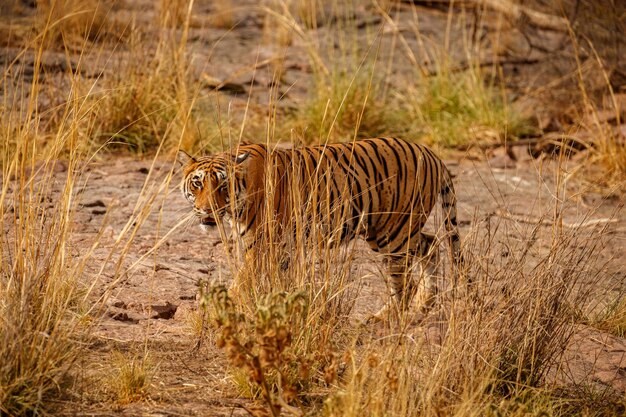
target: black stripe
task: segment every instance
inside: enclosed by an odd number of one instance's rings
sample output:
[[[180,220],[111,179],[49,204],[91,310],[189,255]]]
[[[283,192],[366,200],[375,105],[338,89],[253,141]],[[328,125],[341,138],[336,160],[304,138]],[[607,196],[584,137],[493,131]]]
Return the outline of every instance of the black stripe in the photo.
[[[397,206],[399,202],[401,195],[402,175],[400,175],[402,172],[402,161],[400,157],[395,148],[391,145],[388,146],[394,156],[396,160],[396,192],[392,201],[392,206],[395,211],[398,207]]]
[[[418,199],[420,206],[419,208],[421,213],[426,213],[426,201],[429,196],[427,193],[431,191],[427,187],[428,180],[431,178],[433,168],[431,164],[432,161],[426,153],[422,152],[423,169],[422,172],[423,178],[419,192],[421,197]],[[424,149],[421,146],[420,149]]]
[[[370,168],[361,154],[365,152],[361,144],[360,147],[355,150],[355,158],[358,164],[364,171],[363,175],[359,176],[357,180],[361,189],[361,197],[360,204],[362,213],[366,213],[366,223],[368,227],[371,227],[372,219],[372,215],[371,213],[373,201],[372,186],[372,182],[375,181],[374,177],[371,173]],[[366,209],[363,199],[363,188],[360,182],[365,181],[365,191],[367,194],[368,202],[368,206]]]

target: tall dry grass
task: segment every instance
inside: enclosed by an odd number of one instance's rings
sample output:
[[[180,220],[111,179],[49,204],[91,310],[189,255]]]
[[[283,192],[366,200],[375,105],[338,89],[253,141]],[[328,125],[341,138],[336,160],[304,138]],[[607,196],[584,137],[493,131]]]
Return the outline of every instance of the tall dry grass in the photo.
[[[575,31],[570,27],[570,38],[573,46],[576,65],[576,78],[578,90],[583,110],[580,115],[579,129],[590,133],[590,139],[584,143],[589,149],[589,157],[573,170],[580,172],[605,188],[622,194],[626,189],[626,137],[620,129],[624,122],[623,116],[626,112],[624,104],[619,102],[609,77],[606,58],[601,57],[591,40],[586,39],[587,47],[591,50],[593,57],[591,67],[601,75],[602,82],[600,89],[604,96],[604,100],[593,99],[598,92],[591,89],[587,84],[585,78],[586,73],[585,68],[590,66],[584,64],[580,56],[583,52],[583,47],[577,40]],[[615,118],[615,127],[600,115],[603,111],[612,113]],[[604,107],[602,101],[606,101]]]
[[[15,97],[4,96],[4,102],[26,96],[24,89],[31,89],[29,98],[18,103],[18,106],[5,106],[0,113],[0,131],[2,171],[2,190],[0,196],[0,222],[2,233],[0,248],[0,339],[0,413],[9,415],[42,414],[48,410],[50,400],[65,384],[64,379],[76,359],[83,328],[83,304],[85,293],[80,278],[94,247],[86,247],[79,258],[72,256],[73,217],[76,207],[76,184],[80,177],[81,160],[86,156],[80,151],[78,130],[84,113],[70,95],[66,106],[60,110],[64,116],[56,131],[49,133],[49,143],[43,144],[39,136],[42,116],[38,110],[36,92],[40,82],[37,61],[32,84],[22,83],[7,91],[15,91]],[[42,56],[39,48],[37,60]]]
[[[214,326],[214,338],[230,360],[233,379],[241,393],[263,400],[270,415],[303,415],[313,410],[327,416],[396,416],[525,415],[594,415],[596,391],[568,393],[562,390],[563,382],[555,378],[563,364],[563,354],[578,326],[580,309],[595,301],[592,297],[602,280],[602,272],[594,260],[605,241],[604,229],[562,228],[558,226],[564,205],[556,199],[546,208],[542,218],[553,220],[555,227],[513,225],[518,232],[514,238],[503,238],[502,230],[510,227],[507,220],[490,217],[473,219],[471,230],[464,236],[464,256],[468,263],[459,282],[473,282],[455,288],[445,262],[438,267],[440,293],[436,310],[416,322],[416,307],[381,329],[360,326],[354,316],[354,306],[364,297],[357,279],[353,248],[341,248],[328,243],[342,233],[316,218],[296,209],[289,230],[295,230],[294,237],[275,236],[278,227],[272,219],[264,226],[260,242],[243,261],[234,261],[234,283],[231,289],[207,286],[201,302]],[[300,194],[296,186],[284,198],[301,207],[321,196]],[[617,415],[623,407],[619,400],[603,398],[602,415]],[[342,219],[344,214],[340,209],[327,215]],[[266,173],[271,184],[272,170],[269,166]],[[562,190],[554,190],[554,196],[561,196]],[[228,234],[223,239],[232,244]]]
[[[579,232],[553,235],[544,254],[537,257],[529,253],[536,230],[529,231],[513,244],[506,243],[508,255],[502,259],[502,247],[495,242],[493,232],[504,225],[498,223],[488,225],[481,221],[464,241],[470,267],[465,273],[474,279],[475,288],[465,288],[459,297],[448,296],[438,321],[425,324],[426,331],[421,329],[416,333],[401,333],[386,340],[372,340],[350,364],[351,374],[347,375],[345,387],[329,398],[325,406],[328,415],[517,415],[522,411],[551,415],[570,415],[571,411],[566,399],[550,398],[555,386],[551,374],[560,366],[560,359],[576,326],[572,309],[589,301],[588,285],[592,286],[599,281],[599,275],[589,277],[588,267],[599,245],[594,234],[584,236]],[[519,402],[519,408],[510,405]]]
[[[109,255],[97,259],[92,256],[102,242],[107,217],[88,245],[77,247],[75,242],[76,214],[81,208],[82,188],[88,179],[85,173],[89,163],[115,135],[101,140],[103,126],[116,126],[118,133],[138,120],[118,123],[113,112],[105,116],[104,111],[120,110],[110,103],[125,104],[124,111],[154,99],[157,93],[138,102],[124,88],[109,90],[109,95],[97,93],[99,78],[86,80],[82,76],[82,61],[106,51],[105,45],[86,41],[91,35],[83,25],[65,27],[78,13],[54,9],[71,3],[52,2],[49,10],[42,6],[41,10],[47,13],[47,23],[29,40],[28,47],[2,70],[2,104],[0,108],[0,159],[1,163],[0,222],[2,233],[0,242],[0,415],[45,415],[51,413],[82,376],[77,370],[77,361],[91,336],[92,326],[100,319],[107,297],[137,264],[129,263],[126,258],[138,230],[157,204],[163,204],[162,196],[172,178],[172,172],[161,178],[155,178],[151,169],[130,219],[107,249]],[[179,95],[154,110],[141,108],[139,121],[148,114],[175,105],[174,115],[160,131],[161,120],[152,119],[144,128],[161,137],[150,146],[163,147],[165,132],[176,130],[176,142],[170,147],[178,147],[184,139],[184,120],[189,117],[191,100]],[[146,398],[145,366],[120,359],[119,398],[125,402]],[[66,48],[77,39],[84,48],[74,64],[52,78],[42,63],[49,48]],[[159,88],[166,88],[180,73],[170,71],[167,78],[161,78]],[[113,283],[100,288],[103,271],[113,271]],[[31,75],[21,59],[26,53],[34,56]],[[53,80],[61,78],[68,88],[61,97]],[[124,76],[139,84],[147,80],[128,70]],[[44,100],[51,95],[59,100],[49,104]],[[152,74],[161,74],[161,70],[151,68]],[[66,40],[70,31],[76,39]],[[155,84],[143,87],[151,92]],[[150,253],[159,249],[157,243]],[[97,286],[98,297],[92,292]],[[72,6],[85,4],[75,1]],[[136,86],[124,84],[128,89]]]
[[[45,47],[54,49],[59,48],[81,48],[85,41],[96,41],[108,38],[118,39],[123,34],[117,33],[121,29],[109,17],[110,12],[117,4],[119,0],[37,0],[35,4],[36,12],[36,31],[45,37]]]

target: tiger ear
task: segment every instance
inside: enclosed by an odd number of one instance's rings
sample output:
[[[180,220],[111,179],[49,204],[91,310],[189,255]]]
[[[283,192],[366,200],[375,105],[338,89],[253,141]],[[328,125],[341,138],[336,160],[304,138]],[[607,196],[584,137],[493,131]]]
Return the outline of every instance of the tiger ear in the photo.
[[[250,153],[251,152],[244,152],[246,153],[242,153],[234,157],[234,160],[235,164],[240,164],[246,160],[249,157]]]
[[[195,158],[194,158],[183,150],[179,150],[177,154],[177,161],[183,166],[196,162]]]

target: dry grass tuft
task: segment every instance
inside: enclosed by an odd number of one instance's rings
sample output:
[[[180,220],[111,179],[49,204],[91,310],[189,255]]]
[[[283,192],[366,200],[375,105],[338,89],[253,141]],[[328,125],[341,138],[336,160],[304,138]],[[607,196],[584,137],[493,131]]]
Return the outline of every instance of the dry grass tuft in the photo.
[[[315,84],[310,97],[287,124],[302,136],[305,143],[333,142],[355,138],[377,137],[394,131],[398,127],[391,124],[393,110],[385,107],[386,102],[383,98],[377,81],[373,79],[375,70],[373,66],[369,71],[362,69],[357,69],[352,73],[345,69],[333,69],[330,74],[316,73]]]
[[[193,0],[160,0],[158,3],[158,25],[163,28],[174,28],[183,26],[187,20],[187,16],[193,4]]]
[[[508,254],[504,259],[496,255],[505,249],[496,242],[490,231],[505,226],[497,224],[477,226],[466,242],[466,257],[471,260],[465,274],[473,279],[473,286],[454,293],[444,293],[439,319],[423,323],[424,327],[401,332],[382,339],[375,339],[355,350],[346,367],[351,371],[342,381],[341,387],[325,401],[325,416],[374,416],[387,414],[409,416],[471,415],[512,416],[531,414],[562,416],[589,411],[583,403],[589,399],[579,392],[574,399],[559,393],[550,376],[557,368],[569,339],[575,330],[572,308],[589,300],[588,287],[600,279],[597,275],[590,280],[588,268],[599,245],[595,233],[583,237],[580,232],[555,235],[548,251],[535,260],[529,253],[529,246],[536,237],[533,230],[520,241],[504,243]],[[621,408],[620,402],[613,400],[608,410],[617,414]]]
[[[621,296],[611,303],[592,321],[595,326],[614,335],[622,338],[626,337],[626,297]]]
[[[154,44],[140,31],[135,31],[129,36],[128,47],[130,53],[103,77],[95,82],[86,80],[81,87],[85,94],[92,112],[88,119],[93,126],[95,145],[100,146],[104,144],[111,148],[122,147],[141,153],[160,148],[169,151],[181,145],[187,149],[194,148],[201,139],[211,135],[214,130],[213,121],[205,116],[212,111],[207,99],[199,100],[200,91],[199,82],[194,81],[186,48],[186,36],[176,41],[165,29]]]
[[[37,0],[36,4],[37,12],[37,26],[40,33],[45,33],[46,45],[50,47],[73,45],[81,45],[83,40],[97,40],[106,35],[115,33],[116,29],[113,23],[107,18],[117,0]]]
[[[154,372],[154,366],[148,354],[128,356],[120,352],[114,352],[111,360],[114,365],[115,370],[111,376],[109,383],[114,393],[117,402],[121,405],[144,400],[148,398],[151,379]]]

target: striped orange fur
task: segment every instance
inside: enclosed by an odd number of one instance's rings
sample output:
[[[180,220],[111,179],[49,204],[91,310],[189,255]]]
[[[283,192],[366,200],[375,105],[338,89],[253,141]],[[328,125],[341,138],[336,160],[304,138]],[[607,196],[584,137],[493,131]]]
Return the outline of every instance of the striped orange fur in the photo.
[[[425,264],[427,274],[425,306],[431,304],[437,287],[433,276],[436,265],[433,235],[421,231],[439,197],[444,211],[444,222],[455,265],[461,261],[459,232],[457,226],[456,197],[449,172],[443,162],[428,147],[394,138],[375,138],[351,142],[289,149],[271,149],[262,144],[249,144],[241,146],[235,151],[194,158],[181,151],[178,158],[184,168],[181,190],[203,225],[210,226],[227,219],[249,251],[259,244],[264,225],[270,219],[279,236],[292,230],[294,217],[304,215],[305,224],[323,228],[331,243],[346,243],[358,237],[364,238],[372,250],[385,254],[391,274],[391,283],[398,301],[405,307],[414,293],[414,283],[408,276],[409,267],[416,258]]]

